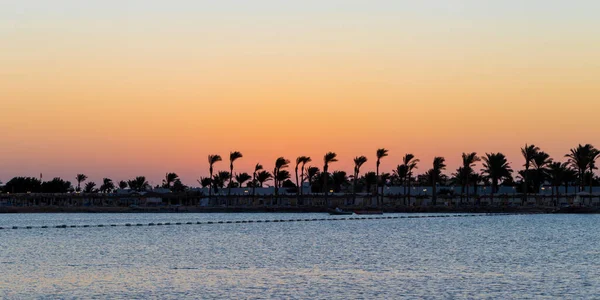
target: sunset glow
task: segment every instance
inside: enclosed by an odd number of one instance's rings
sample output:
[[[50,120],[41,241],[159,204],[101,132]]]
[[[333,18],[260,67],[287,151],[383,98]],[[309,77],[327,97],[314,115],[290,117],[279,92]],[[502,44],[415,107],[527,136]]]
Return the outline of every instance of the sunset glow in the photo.
[[[504,152],[516,170],[523,164],[519,147],[532,142],[558,160],[579,143],[600,144],[598,132],[600,104],[600,1],[578,1],[576,5],[567,1],[485,1],[466,0],[417,4],[412,1],[247,1],[141,1],[94,1],[6,1],[0,9],[0,137],[0,181],[5,182],[14,176],[62,177],[72,181],[77,173],[84,173],[97,182],[106,176],[118,181],[145,174],[152,184],[158,184],[166,172],[177,172],[185,184],[198,185],[195,180],[208,174],[207,154],[221,154],[225,161],[217,164],[216,169],[228,169],[228,152],[238,150],[245,156],[236,162],[236,172],[250,172],[258,161],[270,170],[279,155],[292,160],[301,155],[312,156],[314,166],[322,167],[322,156],[328,151],[337,152],[339,161],[330,167],[351,173],[353,156],[364,155],[370,159],[361,171],[375,170],[375,149],[385,147],[391,154],[382,161],[382,171],[391,172],[405,153],[413,153],[422,161],[418,173],[429,169],[434,156],[445,156],[450,174],[459,165],[461,152]]]

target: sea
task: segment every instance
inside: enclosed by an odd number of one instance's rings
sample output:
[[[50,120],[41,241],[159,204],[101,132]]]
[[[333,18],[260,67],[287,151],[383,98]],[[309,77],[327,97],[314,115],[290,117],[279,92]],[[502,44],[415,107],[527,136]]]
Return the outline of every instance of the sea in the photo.
[[[73,214],[3,214],[0,218],[0,299],[509,299],[600,298],[600,215],[536,214],[532,215],[440,214],[385,214],[381,216],[331,216],[320,213],[283,213]]]

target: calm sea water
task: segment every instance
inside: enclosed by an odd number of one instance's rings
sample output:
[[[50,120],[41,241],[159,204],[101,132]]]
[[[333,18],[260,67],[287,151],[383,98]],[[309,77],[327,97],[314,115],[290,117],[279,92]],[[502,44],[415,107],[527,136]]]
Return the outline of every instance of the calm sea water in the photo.
[[[337,299],[360,298],[374,299],[421,298],[591,298],[600,297],[600,215],[522,215],[518,216],[486,216],[463,218],[441,218],[273,223],[227,224],[171,226],[0,230],[0,298],[139,298],[300,298]],[[323,218],[324,214],[0,214],[0,226],[83,225],[221,220],[246,220]]]

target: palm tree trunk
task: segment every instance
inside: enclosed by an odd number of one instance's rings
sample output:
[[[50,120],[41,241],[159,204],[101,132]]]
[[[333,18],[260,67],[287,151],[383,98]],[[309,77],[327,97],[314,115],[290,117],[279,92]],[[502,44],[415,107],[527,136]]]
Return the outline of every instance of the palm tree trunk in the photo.
[[[579,180],[580,186],[579,190],[580,192],[584,190],[584,184],[585,186],[584,179],[584,170],[580,169],[579,170]]]
[[[209,172],[210,173],[209,190],[209,194],[208,205],[211,205],[212,200],[212,196],[213,178],[213,170],[211,165]]]
[[[410,183],[411,178],[410,174],[408,175],[407,176],[406,182],[407,186],[407,197],[408,195],[407,201],[408,199],[407,205],[410,206],[411,200],[411,181]]]
[[[434,206],[436,206],[437,202],[436,185],[436,180],[435,176],[432,177],[434,177],[432,181],[432,200]]]
[[[404,201],[403,202],[404,206],[406,206],[406,199],[407,201],[406,192],[407,194],[406,182],[404,179],[402,184],[403,188],[403,197]]]
[[[304,172],[305,168],[303,163],[302,167],[302,171],[300,177],[301,178],[300,182],[301,184],[300,189],[300,193],[303,197],[303,187],[305,179],[304,178]]]
[[[591,198],[593,186],[593,169],[591,165],[590,167],[590,180],[589,185],[590,201],[590,206],[591,204],[591,199],[593,198]]]
[[[230,168],[230,173],[228,185],[228,196],[226,199],[225,203],[226,207],[229,206],[229,199],[231,195],[231,190],[233,182],[233,163],[231,163]]]
[[[299,183],[298,169],[298,165],[297,164],[295,170],[296,183],[297,189],[296,197],[297,199],[296,204],[298,207],[300,200],[300,191],[301,189]]]
[[[353,195],[352,199],[353,203],[352,204],[354,205],[356,198],[356,183],[358,175],[357,176],[357,171],[354,172],[354,177],[352,191],[352,195]]]
[[[256,170],[253,174],[253,178],[252,183],[253,181],[252,196],[252,200],[253,202],[255,201],[255,197],[256,181]]]
[[[468,206],[469,200],[470,202],[469,189],[470,185],[469,184],[467,179],[466,188],[466,202]]]
[[[323,186],[325,194],[325,203],[326,207],[329,207],[328,198],[328,177],[327,166],[324,166],[324,182]]]
[[[376,170],[376,179],[375,186],[376,190],[375,194],[376,198],[376,206],[380,205],[379,204],[379,184],[380,180],[379,175],[379,160],[377,161]]]
[[[522,201],[522,202],[521,206],[525,205],[524,204],[528,199],[528,172],[529,168],[527,165],[525,169],[524,180],[524,191],[525,197]]]

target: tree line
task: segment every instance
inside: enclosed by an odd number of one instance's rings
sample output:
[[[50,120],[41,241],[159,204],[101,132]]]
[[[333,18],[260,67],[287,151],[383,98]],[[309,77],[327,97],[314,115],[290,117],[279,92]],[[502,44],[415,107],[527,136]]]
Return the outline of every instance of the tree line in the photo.
[[[594,174],[600,151],[590,144],[580,145],[571,149],[565,156],[565,162],[556,161],[538,147],[526,144],[521,150],[523,162],[523,169],[515,172],[504,154],[498,152],[486,153],[480,156],[476,152],[462,153],[462,164],[450,175],[444,174],[446,166],[444,157],[435,157],[425,172],[417,175],[416,171],[424,164],[412,154],[408,153],[404,155],[400,164],[390,172],[380,172],[381,161],[388,156],[389,152],[386,148],[377,149],[375,156],[376,171],[361,173],[361,168],[370,160],[365,156],[354,157],[354,166],[352,175],[340,170],[329,171],[330,166],[338,161],[336,152],[328,152],[323,156],[322,167],[315,166],[310,156],[300,156],[296,158],[292,175],[290,170],[291,160],[279,156],[270,171],[258,162],[251,174],[244,172],[235,173],[235,162],[244,157],[240,151],[234,151],[229,154],[229,170],[214,171],[217,164],[223,161],[222,156],[215,154],[208,156],[209,176],[200,178],[198,182],[202,188],[208,188],[209,197],[224,189],[231,196],[231,189],[237,187],[252,188],[252,196],[256,193],[255,188],[262,187],[272,181],[276,196],[282,189],[302,196],[304,183],[309,182],[312,193],[322,193],[327,197],[330,193],[349,192],[354,194],[364,192],[376,194],[378,204],[383,201],[383,187],[388,186],[402,186],[404,195],[410,196],[412,186],[431,186],[434,204],[439,193],[438,186],[461,186],[461,194],[468,194],[471,187],[476,191],[478,186],[490,186],[493,193],[497,193],[500,185],[513,186],[520,194],[537,193],[542,185],[550,185],[553,193],[558,193],[560,186],[577,186],[581,192],[587,184],[591,193],[593,185],[598,185],[600,181]],[[32,177],[16,177],[7,182],[3,188],[3,192],[16,193],[63,193],[72,192],[95,193],[113,193],[117,188],[144,191],[150,189],[150,185],[143,175],[132,179],[115,183],[110,178],[104,178],[100,185],[90,181],[85,174],[78,174],[74,177],[76,185],[59,177],[44,182],[40,179]],[[183,184],[176,173],[166,173],[161,185],[154,187],[169,189],[173,192],[185,192],[190,188]],[[481,168],[477,170],[477,163],[481,163]]]

